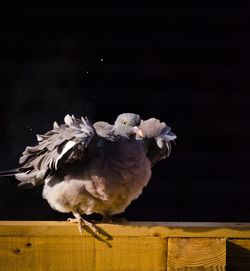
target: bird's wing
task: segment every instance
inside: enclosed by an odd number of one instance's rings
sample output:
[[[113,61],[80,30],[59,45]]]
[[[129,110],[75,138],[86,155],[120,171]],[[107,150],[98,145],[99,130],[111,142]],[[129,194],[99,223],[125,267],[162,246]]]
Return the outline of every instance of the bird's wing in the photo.
[[[171,152],[171,140],[172,142],[175,138],[176,140],[176,136],[172,131],[171,133],[171,128],[167,126],[165,122],[161,122],[157,119],[155,118],[151,118],[149,119],[144,121],[142,120],[139,127],[143,134],[143,139],[145,144],[146,152],[147,156],[151,162],[152,167],[153,166],[158,162],[163,159],[169,156]]]
[[[106,122],[102,121],[97,121],[99,122],[95,122],[93,126],[94,126],[95,129],[97,134],[102,137],[109,137],[110,134],[113,128],[113,125],[110,124]]]
[[[38,145],[31,147],[26,147],[19,161],[21,167],[17,170],[20,172],[14,175],[21,183],[18,185],[23,186],[38,185],[43,183],[44,179],[48,174],[56,171],[67,164],[72,164],[78,160],[82,159],[84,155],[84,151],[96,133],[94,128],[87,118],[78,119],[73,116],[67,115],[64,119],[65,124],[59,126],[55,121],[52,130],[43,135],[37,135]]]

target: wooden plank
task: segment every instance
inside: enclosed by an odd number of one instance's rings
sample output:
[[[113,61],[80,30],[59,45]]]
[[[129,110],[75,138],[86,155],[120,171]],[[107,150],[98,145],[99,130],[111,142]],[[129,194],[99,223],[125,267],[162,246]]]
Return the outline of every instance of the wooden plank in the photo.
[[[250,239],[229,239],[231,240],[227,240],[227,270],[234,271],[234,270],[241,271],[249,271],[250,269]]]
[[[221,271],[226,270],[226,238],[168,238],[168,256],[167,271],[180,271],[182,270],[194,271]]]
[[[42,271],[48,270],[63,271],[73,270],[78,271],[82,270],[91,271],[95,270],[95,240],[91,237],[80,238],[75,236],[60,236],[59,238],[55,236],[47,236],[46,238],[37,236],[27,237],[24,236],[16,237],[5,236],[0,238],[0,270],[9,271],[23,271],[27,270]]]
[[[213,238],[217,237],[234,238],[250,238],[250,223],[181,223],[183,222],[176,223],[148,222],[129,222],[131,223],[119,224],[97,224],[101,229],[114,237],[117,236],[152,237],[159,237],[163,238],[170,237],[208,237]],[[55,236],[53,235],[80,236],[76,225],[66,222],[44,221],[0,221],[0,236]],[[82,236],[90,236],[90,234],[84,231]]]
[[[66,222],[40,221],[1,221],[0,226],[0,270],[15,270],[19,271],[28,270],[98,270],[121,270],[131,271],[142,270],[194,271],[224,270],[227,263],[227,270],[250,271],[250,223],[172,223],[150,222],[134,222],[123,224],[97,224],[103,232],[102,240],[96,239],[87,232],[80,236],[77,226]],[[226,247],[227,249],[227,261],[226,258]]]
[[[166,270],[167,262],[167,239],[163,238],[155,237],[139,237],[141,238],[133,237],[115,237],[110,243],[111,247],[107,247],[107,245],[103,242],[96,242],[95,246],[96,258],[96,270],[101,271],[105,270],[110,271],[137,271],[141,270],[146,271],[154,271],[152,270],[162,271]]]
[[[43,270],[68,271],[72,270],[76,271],[80,270],[89,271],[100,270],[111,271],[115,270],[120,271],[130,271],[143,270],[148,271],[157,270],[161,271],[165,270],[167,258],[167,239],[144,237],[140,238],[134,237],[117,237],[107,242],[101,242],[91,237],[71,236],[47,236],[46,238],[37,236],[25,237],[26,236],[16,237],[5,236],[0,238],[0,270],[9,271],[24,271],[31,270],[38,271]]]

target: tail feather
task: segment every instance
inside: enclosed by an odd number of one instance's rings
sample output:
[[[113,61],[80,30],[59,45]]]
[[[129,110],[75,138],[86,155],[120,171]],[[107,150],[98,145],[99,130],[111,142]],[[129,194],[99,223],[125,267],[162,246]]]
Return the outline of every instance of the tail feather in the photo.
[[[2,177],[6,177],[13,176],[19,172],[19,171],[18,167],[17,169],[8,170],[0,171],[0,179]]]

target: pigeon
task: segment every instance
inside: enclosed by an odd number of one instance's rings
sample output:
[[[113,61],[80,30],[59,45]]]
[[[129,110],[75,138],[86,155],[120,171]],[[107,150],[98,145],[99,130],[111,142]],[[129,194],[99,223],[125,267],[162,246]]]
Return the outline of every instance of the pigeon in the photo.
[[[53,129],[42,135],[37,135],[38,145],[26,148],[19,160],[20,165],[17,169],[0,172],[0,176],[14,176],[20,182],[19,186],[26,188],[43,185],[43,197],[54,210],[65,213],[72,213],[75,218],[69,221],[78,223],[79,230],[82,234],[82,227],[86,226],[96,233],[99,233],[96,226],[81,216],[96,213],[101,214],[105,219],[125,211],[126,207],[141,194],[143,189],[148,183],[151,177],[151,169],[157,163],[170,155],[172,143],[177,137],[166,124],[155,118],[151,118],[147,120],[141,120],[139,115],[132,113],[123,113],[118,116],[113,125],[103,121],[92,123],[85,117],[77,118],[73,115],[65,115],[64,124],[60,125],[54,121]]]

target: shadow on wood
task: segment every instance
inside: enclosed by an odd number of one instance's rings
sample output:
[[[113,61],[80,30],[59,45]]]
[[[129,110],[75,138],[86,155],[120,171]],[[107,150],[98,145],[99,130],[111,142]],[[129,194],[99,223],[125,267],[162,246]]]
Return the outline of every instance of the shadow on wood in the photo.
[[[227,259],[226,263],[227,267],[227,270],[232,271],[236,271],[234,270],[241,271],[249,271],[250,269],[250,239],[231,239],[227,241]]]

